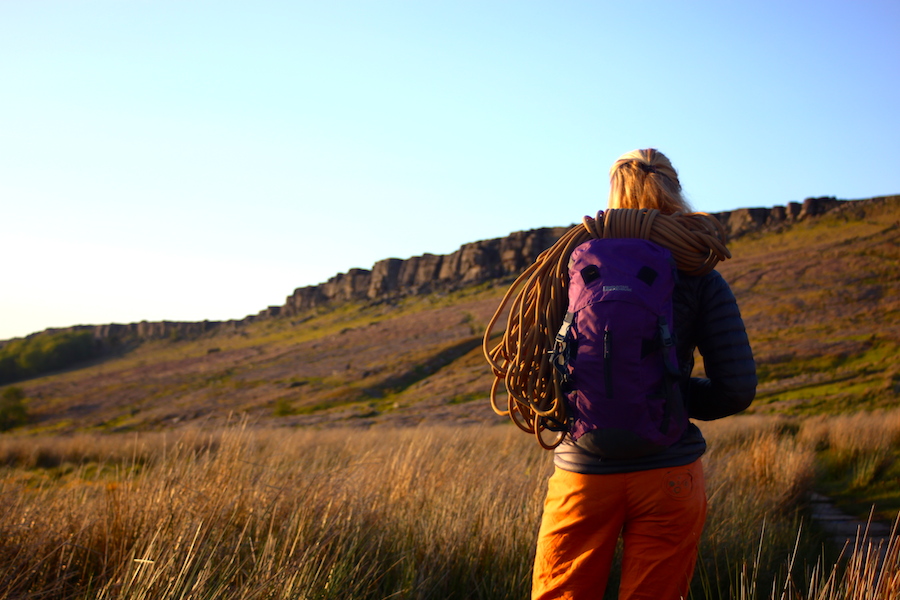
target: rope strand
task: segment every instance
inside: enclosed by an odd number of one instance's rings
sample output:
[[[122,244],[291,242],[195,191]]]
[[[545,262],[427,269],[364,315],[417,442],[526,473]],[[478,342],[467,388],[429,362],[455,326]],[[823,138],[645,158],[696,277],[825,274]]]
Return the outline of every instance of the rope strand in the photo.
[[[561,390],[557,374],[550,362],[550,352],[555,336],[561,325],[568,306],[568,262],[573,249],[592,238],[644,238],[670,250],[679,270],[689,275],[702,275],[711,271],[718,262],[732,257],[725,244],[726,234],[724,228],[715,217],[702,213],[664,215],[654,209],[610,209],[598,212],[596,218],[585,217],[582,223],[571,228],[551,247],[543,252],[511,285],[488,324],[483,339],[483,353],[494,375],[489,400],[496,414],[508,416],[521,430],[534,435],[543,448],[552,449],[563,440],[568,416],[566,399]],[[510,306],[505,331],[495,346],[490,345],[493,332],[506,307]],[[503,409],[499,404],[497,397],[502,381],[508,396]],[[545,431],[554,432],[550,440],[545,439]]]

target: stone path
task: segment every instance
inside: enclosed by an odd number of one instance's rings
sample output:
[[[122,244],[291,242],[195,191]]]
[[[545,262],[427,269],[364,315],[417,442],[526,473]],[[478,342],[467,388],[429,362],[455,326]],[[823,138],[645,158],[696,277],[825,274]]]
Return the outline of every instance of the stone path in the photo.
[[[848,515],[836,508],[830,499],[823,495],[813,492],[810,497],[813,520],[819,524],[838,548],[844,548],[844,555],[849,556],[855,546],[861,543],[864,549],[866,542],[878,551],[879,565],[883,561],[890,538],[891,526],[883,522],[873,521],[867,522]]]

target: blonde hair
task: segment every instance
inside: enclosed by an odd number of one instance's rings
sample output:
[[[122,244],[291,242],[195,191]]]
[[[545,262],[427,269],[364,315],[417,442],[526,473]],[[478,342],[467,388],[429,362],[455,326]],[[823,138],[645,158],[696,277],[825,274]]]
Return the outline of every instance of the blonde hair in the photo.
[[[668,158],[660,152],[653,148],[634,150],[622,155],[613,165],[610,170],[610,187],[608,208],[638,208],[659,209],[661,213],[669,215],[679,212],[686,213],[692,210],[682,195],[681,188],[677,173]]]

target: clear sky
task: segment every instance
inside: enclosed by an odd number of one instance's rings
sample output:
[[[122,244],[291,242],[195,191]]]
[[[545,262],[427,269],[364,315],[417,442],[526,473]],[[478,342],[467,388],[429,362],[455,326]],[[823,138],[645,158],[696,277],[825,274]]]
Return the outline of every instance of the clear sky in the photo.
[[[637,147],[657,147],[671,157],[695,209],[713,212],[742,207],[777,205],[823,195],[852,199],[900,193],[900,1],[702,2],[451,1],[2,0],[0,15],[0,340],[59,326],[150,320],[222,320],[242,317],[283,301],[294,289],[385,258],[450,253],[465,243],[527,229],[573,223],[605,206],[608,167],[620,154]]]

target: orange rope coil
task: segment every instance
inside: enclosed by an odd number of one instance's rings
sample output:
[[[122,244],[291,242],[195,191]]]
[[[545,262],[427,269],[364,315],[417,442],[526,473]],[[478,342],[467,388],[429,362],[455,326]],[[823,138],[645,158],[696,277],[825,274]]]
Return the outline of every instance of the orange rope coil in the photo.
[[[726,232],[717,218],[705,213],[663,215],[657,209],[609,209],[598,213],[595,219],[586,216],[581,224],[570,229],[517,278],[506,293],[486,329],[483,340],[483,351],[494,375],[490,396],[492,408],[497,414],[508,416],[521,430],[535,435],[542,448],[552,449],[563,440],[568,416],[565,397],[561,391],[557,375],[550,361],[550,350],[568,307],[568,262],[573,249],[591,238],[638,238],[650,240],[670,250],[679,270],[688,275],[703,275],[713,270],[718,262],[732,257],[726,246]],[[494,328],[508,304],[510,308],[506,329],[498,343],[491,349],[490,342]],[[496,397],[501,381],[505,386],[508,401],[501,408]],[[553,431],[553,438],[547,441],[544,431]]]

